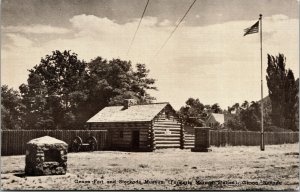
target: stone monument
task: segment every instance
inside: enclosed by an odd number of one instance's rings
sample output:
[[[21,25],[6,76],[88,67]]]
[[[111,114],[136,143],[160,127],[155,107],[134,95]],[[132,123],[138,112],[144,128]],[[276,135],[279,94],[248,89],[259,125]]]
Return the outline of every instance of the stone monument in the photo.
[[[26,144],[26,156],[25,175],[33,175],[37,176],[42,175],[61,175],[66,174],[67,168],[67,154],[68,144],[63,141],[57,139],[49,136],[45,136],[43,137],[37,138],[30,141]]]

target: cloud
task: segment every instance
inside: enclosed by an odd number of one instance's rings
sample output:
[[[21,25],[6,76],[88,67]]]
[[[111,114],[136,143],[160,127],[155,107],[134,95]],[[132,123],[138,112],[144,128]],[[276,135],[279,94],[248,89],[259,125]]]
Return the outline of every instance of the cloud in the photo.
[[[277,14],[279,15],[273,15],[270,17],[266,17],[266,19],[276,21],[281,20],[285,20],[289,19],[289,17],[285,15],[281,14]]]
[[[70,33],[70,30],[65,28],[56,27],[48,25],[40,25],[36,24],[38,25],[22,26],[12,26],[2,27],[4,33],[17,33],[34,34],[63,34]]]
[[[184,103],[188,97],[197,97],[206,104],[212,104],[217,102],[224,108],[228,105],[245,100],[260,100],[260,67],[259,34],[253,34],[243,37],[243,29],[253,25],[257,20],[245,21],[235,21],[205,26],[186,26],[182,23],[159,55],[154,55],[173,29],[173,27],[168,20],[161,21],[153,17],[145,17],[142,22],[133,45],[129,54],[126,55],[130,42],[140,19],[133,20],[124,24],[119,24],[112,20],[84,14],[75,16],[70,19],[72,34],[67,38],[59,36],[54,39],[38,42],[31,39],[25,39],[21,36],[9,36],[14,40],[10,45],[16,49],[4,49],[2,61],[6,64],[3,72],[5,83],[12,79],[5,70],[17,66],[24,71],[34,66],[41,58],[57,49],[61,50],[68,49],[78,53],[80,59],[89,60],[99,56],[109,59],[114,58],[129,59],[134,63],[145,63],[151,71],[150,76],[158,79],[157,84],[160,91],[152,93],[161,101],[168,101],[177,108]],[[273,54],[284,53],[287,58],[287,67],[292,69],[297,77],[299,71],[298,62],[299,58],[298,53],[299,32],[298,27],[299,20],[289,18],[284,15],[275,15],[263,18],[263,58],[264,68],[266,68],[266,53]],[[28,74],[19,72],[18,83],[26,81]],[[23,65],[15,64],[22,61],[23,55],[28,55]],[[267,95],[267,87],[264,80],[264,95]],[[18,37],[22,43],[18,44]],[[26,45],[23,49],[21,45]]]
[[[15,47],[13,46],[24,48],[31,48],[32,44],[33,46],[33,41],[32,41],[29,39],[17,34],[6,34],[6,37],[11,40],[11,44],[10,45],[6,45],[6,46]]]
[[[172,23],[167,19],[163,20],[163,21],[159,23],[159,26],[168,26]]]
[[[105,17],[106,18],[100,18],[93,15],[89,15],[81,14],[83,15],[78,15],[71,18],[70,21],[75,30],[79,31],[76,33],[77,37],[93,35],[93,36],[97,34],[100,35],[105,35],[110,32],[113,31],[117,30],[118,26],[115,22]]]

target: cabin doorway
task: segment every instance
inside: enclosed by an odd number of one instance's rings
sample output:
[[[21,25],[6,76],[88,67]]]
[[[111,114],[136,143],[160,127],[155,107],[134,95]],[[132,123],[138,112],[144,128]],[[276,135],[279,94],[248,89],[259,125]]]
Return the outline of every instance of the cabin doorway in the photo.
[[[139,148],[140,136],[139,131],[132,131],[132,148],[134,149],[138,149]]]

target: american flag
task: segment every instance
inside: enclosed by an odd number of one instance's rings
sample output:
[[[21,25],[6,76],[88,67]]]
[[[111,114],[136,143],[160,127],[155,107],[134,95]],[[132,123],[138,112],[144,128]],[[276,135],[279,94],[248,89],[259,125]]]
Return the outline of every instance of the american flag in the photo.
[[[249,35],[247,34],[258,33],[259,29],[259,22],[258,20],[255,24],[248,28],[244,30],[245,32],[244,36]]]

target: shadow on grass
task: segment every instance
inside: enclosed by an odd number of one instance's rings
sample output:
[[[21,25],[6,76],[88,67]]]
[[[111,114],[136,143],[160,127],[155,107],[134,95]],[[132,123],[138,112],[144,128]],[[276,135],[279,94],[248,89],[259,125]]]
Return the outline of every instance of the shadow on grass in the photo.
[[[138,153],[148,153],[153,152],[158,150],[151,151],[153,150],[139,149],[128,149],[116,148],[112,148],[112,149],[92,151],[87,151],[73,152],[69,152],[67,153],[77,154],[75,153],[86,152],[90,153],[97,152],[123,152]]]
[[[14,174],[13,175],[17,177],[24,178],[30,175],[26,175],[25,172],[19,172]]]
[[[17,172],[19,173],[14,173],[13,175],[20,178],[33,177],[41,177],[52,176],[50,177],[59,176],[66,176],[66,174],[64,175],[28,175],[24,173],[26,172]]]
[[[153,152],[152,150],[144,149],[123,149],[125,148],[121,149],[115,149],[117,148],[109,150],[110,151],[114,151],[125,152],[138,153]]]

